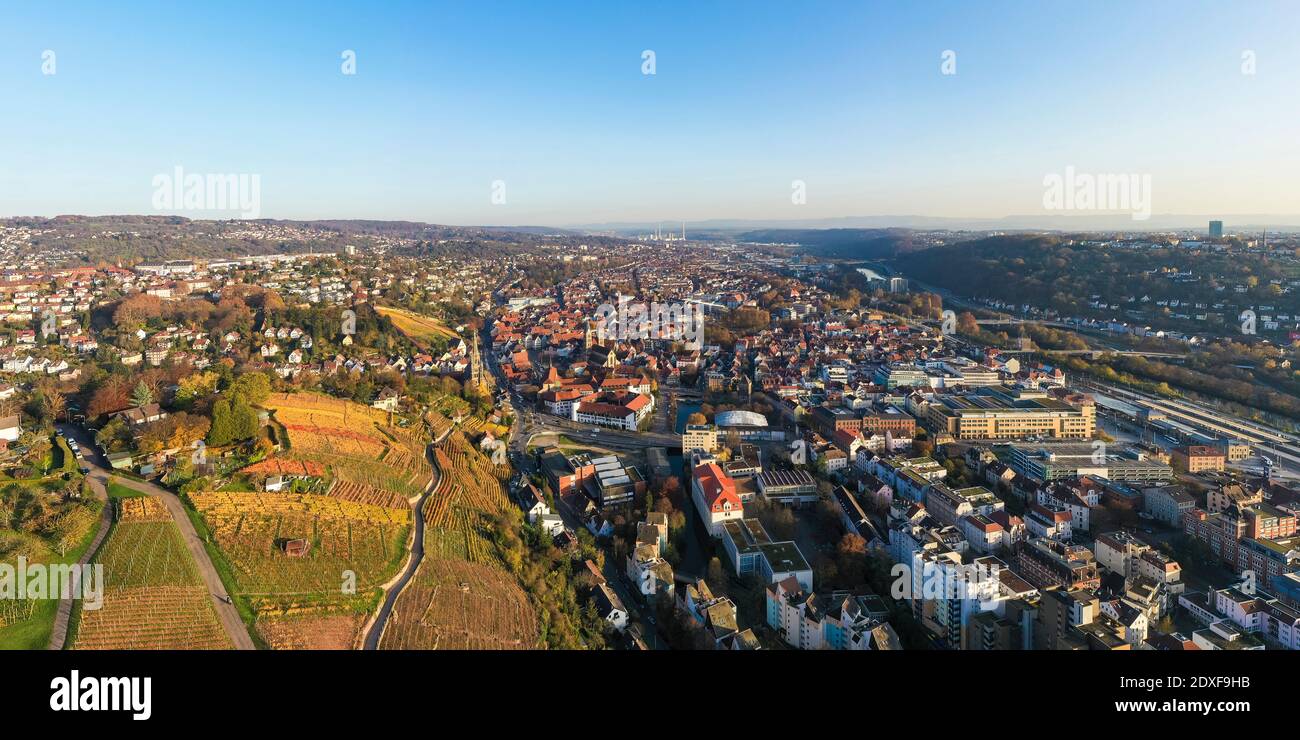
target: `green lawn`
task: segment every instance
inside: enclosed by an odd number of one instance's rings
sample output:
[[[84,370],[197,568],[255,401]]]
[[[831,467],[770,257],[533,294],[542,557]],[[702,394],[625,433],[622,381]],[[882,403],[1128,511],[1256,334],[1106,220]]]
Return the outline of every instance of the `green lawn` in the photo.
[[[107,488],[107,492],[110,499],[142,497],[149,494],[138,491],[123,484],[114,479],[110,479]]]

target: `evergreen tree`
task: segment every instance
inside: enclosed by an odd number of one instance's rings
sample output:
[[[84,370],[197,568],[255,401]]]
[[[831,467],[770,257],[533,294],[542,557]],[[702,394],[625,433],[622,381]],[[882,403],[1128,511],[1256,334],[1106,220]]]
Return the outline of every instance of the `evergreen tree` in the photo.
[[[213,403],[212,413],[212,421],[208,436],[208,444],[215,446],[227,445],[235,439],[230,399],[222,398]]]
[[[233,433],[236,441],[248,440],[256,436],[259,428],[259,420],[257,411],[242,397],[232,399],[231,408]]]
[[[148,405],[154,402],[153,390],[141,380],[133,390],[130,401],[136,407]]]

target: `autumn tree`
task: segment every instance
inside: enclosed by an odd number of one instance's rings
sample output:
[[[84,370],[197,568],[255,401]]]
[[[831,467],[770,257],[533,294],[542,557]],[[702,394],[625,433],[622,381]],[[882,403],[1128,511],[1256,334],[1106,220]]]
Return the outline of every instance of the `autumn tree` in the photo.
[[[159,297],[141,293],[129,296],[119,303],[113,314],[113,324],[120,331],[130,331],[140,328],[150,319],[162,317],[163,303]]]
[[[37,403],[41,419],[52,423],[59,420],[64,414],[66,410],[66,398],[53,383],[47,381],[40,384],[37,391]]]
[[[836,563],[839,574],[847,586],[858,585],[864,581],[866,574],[866,565],[867,544],[865,539],[858,534],[850,532],[843,535],[837,545],[837,554]]]
[[[231,383],[227,391],[229,395],[241,397],[247,405],[260,405],[268,399],[271,392],[271,384],[269,376],[260,372],[249,372],[236,376]]]
[[[965,311],[958,315],[957,331],[961,334],[969,336],[977,335],[980,330],[976,318],[972,312]]]
[[[88,403],[87,412],[90,417],[100,417],[127,408],[130,404],[130,393],[127,380],[121,376],[114,375],[107,378],[104,383],[94,390]]]
[[[216,392],[220,376],[217,372],[206,371],[191,374],[181,379],[175,394],[175,402],[184,406],[188,406],[198,399],[208,397]]]

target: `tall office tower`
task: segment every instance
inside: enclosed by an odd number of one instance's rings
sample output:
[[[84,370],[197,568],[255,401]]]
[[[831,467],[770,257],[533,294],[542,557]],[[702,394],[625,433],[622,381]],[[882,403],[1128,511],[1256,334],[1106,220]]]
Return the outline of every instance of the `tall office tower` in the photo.
[[[1223,222],[1220,220],[1211,220],[1209,223],[1209,237],[1214,238],[1221,238],[1223,235]]]

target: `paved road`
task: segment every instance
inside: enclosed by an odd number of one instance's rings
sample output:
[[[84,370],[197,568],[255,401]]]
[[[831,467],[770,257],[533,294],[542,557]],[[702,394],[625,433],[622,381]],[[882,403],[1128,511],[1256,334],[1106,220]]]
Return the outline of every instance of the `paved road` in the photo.
[[[104,504],[102,509],[97,533],[88,548],[78,561],[81,566],[87,565],[99,550],[111,527],[112,510],[107,501],[107,490],[102,480],[94,478],[87,478],[90,487],[96,498]],[[70,628],[74,599],[60,599],[47,648],[53,650],[64,649]]]
[[[161,500],[177,526],[207,588],[212,596],[212,602],[226,632],[235,648],[242,650],[254,650],[255,646],[240,615],[232,603],[202,542],[178,497],[160,486],[120,476],[117,481],[124,486]],[[60,425],[66,435],[77,440],[85,455],[85,465],[91,469],[87,476],[93,486],[97,484],[106,487],[112,471],[103,457],[98,454],[90,436],[84,429],[70,425]]]
[[[611,443],[633,448],[662,447],[672,448],[681,446],[681,436],[673,433],[636,432],[606,428],[595,427],[542,413],[538,413],[530,432],[553,432],[565,435],[576,442],[589,442],[595,444]],[[593,434],[592,429],[600,430]]]
[[[434,475],[423,493],[412,506],[412,514],[415,523],[414,534],[406,567],[398,579],[386,588],[385,598],[376,617],[366,635],[363,650],[377,650],[385,627],[399,595],[415,574],[424,556],[424,523],[422,513],[425,503],[441,482],[441,472],[433,459],[432,450],[434,445],[430,445],[427,453],[433,466]],[[446,438],[445,434],[438,442]]]

